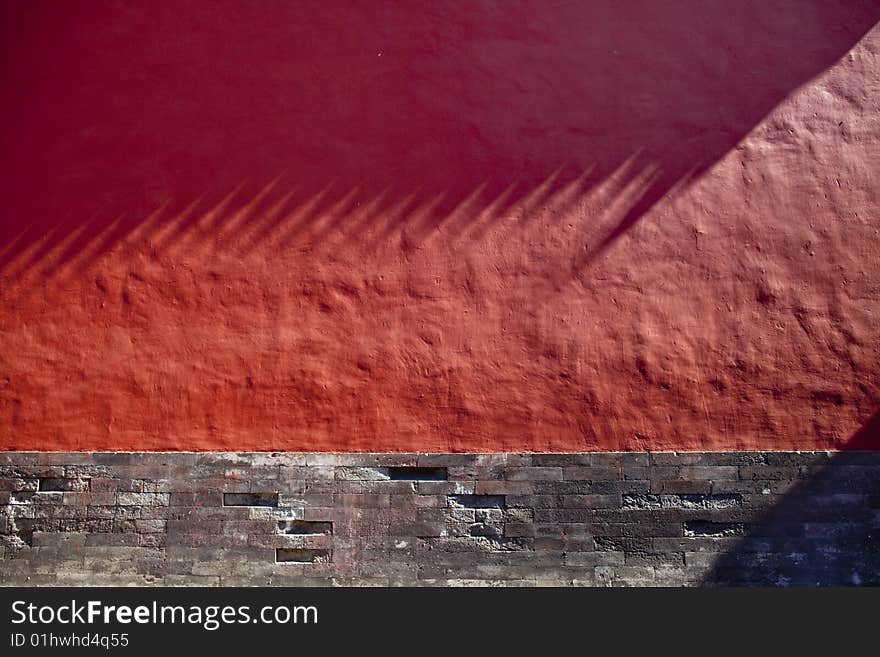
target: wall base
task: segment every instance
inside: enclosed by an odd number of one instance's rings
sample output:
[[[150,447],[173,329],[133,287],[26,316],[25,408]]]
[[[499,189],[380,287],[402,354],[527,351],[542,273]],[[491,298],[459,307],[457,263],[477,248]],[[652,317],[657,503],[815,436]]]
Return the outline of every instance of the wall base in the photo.
[[[879,585],[880,576],[880,453],[774,452],[520,454],[71,453],[0,453],[0,584],[13,585],[673,585]]]

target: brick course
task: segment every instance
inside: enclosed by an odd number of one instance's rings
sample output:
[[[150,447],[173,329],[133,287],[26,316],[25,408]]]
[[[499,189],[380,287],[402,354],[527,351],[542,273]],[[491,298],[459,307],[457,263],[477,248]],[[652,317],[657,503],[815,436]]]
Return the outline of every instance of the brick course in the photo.
[[[9,585],[569,585],[880,585],[880,453],[776,452],[525,454],[77,453],[0,453],[0,584]]]

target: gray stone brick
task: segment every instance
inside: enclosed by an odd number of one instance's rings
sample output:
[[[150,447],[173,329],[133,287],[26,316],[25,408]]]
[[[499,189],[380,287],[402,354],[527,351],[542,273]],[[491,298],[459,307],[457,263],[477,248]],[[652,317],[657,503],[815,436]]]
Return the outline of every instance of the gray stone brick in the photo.
[[[519,466],[517,467],[508,467],[506,470],[506,478],[511,481],[532,481],[561,480],[563,471],[562,467],[543,467],[539,466],[531,467],[525,467]]]
[[[118,504],[121,506],[142,506],[146,507],[165,506],[169,506],[170,494],[166,493],[136,493],[122,492],[117,495]]]

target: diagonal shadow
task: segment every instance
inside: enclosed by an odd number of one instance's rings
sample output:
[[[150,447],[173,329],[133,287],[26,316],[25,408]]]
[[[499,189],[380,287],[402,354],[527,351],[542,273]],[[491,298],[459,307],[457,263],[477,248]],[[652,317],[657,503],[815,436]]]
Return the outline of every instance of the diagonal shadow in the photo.
[[[591,248],[572,262],[573,275],[616,241],[672,190],[700,177],[785,97],[841,58],[880,18],[877,2],[725,2],[701,0],[618,2],[607,1],[560,3],[519,2],[372,3],[349,2],[97,3],[6,3],[2,10],[0,71],[17,100],[2,107],[2,146],[10,169],[0,182],[0,276],[12,281],[36,269],[50,276],[74,260],[82,268],[128,239],[156,250],[210,244],[247,255],[263,248],[312,250],[331,243],[354,251],[379,248],[391,241],[407,251],[435,234],[475,240],[512,212],[514,231],[551,201],[562,211],[607,185],[613,195],[632,193],[615,224],[597,226]]]
[[[783,486],[783,481],[766,481],[761,484],[774,493],[772,506],[754,523],[749,525],[744,536],[716,561],[704,580],[707,585],[735,586],[743,584],[773,586],[783,585],[812,586],[880,585],[880,410],[856,433],[841,452],[812,454],[784,453],[766,456],[776,459],[781,470],[799,470],[798,480],[787,490],[771,490]]]

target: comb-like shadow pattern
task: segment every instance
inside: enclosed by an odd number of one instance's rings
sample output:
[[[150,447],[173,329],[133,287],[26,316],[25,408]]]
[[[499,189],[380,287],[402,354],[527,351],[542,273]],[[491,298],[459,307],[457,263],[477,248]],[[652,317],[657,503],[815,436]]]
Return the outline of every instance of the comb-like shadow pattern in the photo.
[[[539,209],[560,217],[574,207],[585,220],[574,239],[584,241],[568,268],[574,275],[634,226],[658,201],[706,172],[784,98],[842,57],[877,21],[880,11],[876,2],[679,2],[466,3],[238,2],[204,5],[198,3],[6,5],[2,31],[2,72],[17,101],[3,106],[3,148],[9,168],[1,183],[4,207],[0,221],[0,274],[9,281],[79,270],[127,239],[155,250],[214,248],[248,255],[259,249],[309,252],[324,248],[370,252],[390,243],[412,250],[437,234],[455,245],[523,229]]]

